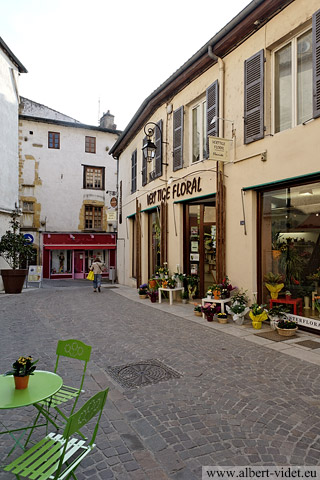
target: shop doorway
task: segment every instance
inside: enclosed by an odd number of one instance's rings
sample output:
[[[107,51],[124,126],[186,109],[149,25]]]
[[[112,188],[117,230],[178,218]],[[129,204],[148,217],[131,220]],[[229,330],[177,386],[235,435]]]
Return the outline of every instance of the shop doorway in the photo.
[[[185,204],[184,219],[184,264],[187,275],[197,275],[199,278],[199,296],[203,299],[208,288],[216,282],[216,214],[215,197],[196,203],[196,202]]]
[[[85,274],[85,252],[83,251],[75,251],[74,254],[74,278],[77,279],[83,279]]]

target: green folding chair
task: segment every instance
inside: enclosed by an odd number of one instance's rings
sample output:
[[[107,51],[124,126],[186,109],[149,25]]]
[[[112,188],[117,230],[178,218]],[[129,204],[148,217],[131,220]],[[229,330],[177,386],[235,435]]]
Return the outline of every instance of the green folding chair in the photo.
[[[76,339],[63,340],[58,341],[56,353],[57,357],[54,373],[57,373],[60,357],[66,357],[78,360],[84,362],[80,385],[79,388],[68,386],[63,384],[62,388],[53,396],[45,400],[34,405],[38,410],[38,414],[34,422],[35,426],[41,413],[58,431],[60,427],[56,422],[56,420],[59,414],[62,418],[62,422],[66,422],[68,418],[61,410],[59,406],[73,399],[74,401],[70,414],[71,416],[74,411],[83,387],[88,361],[89,361],[92,347]],[[28,444],[33,431],[32,428],[24,446]],[[50,409],[55,409],[53,414]]]
[[[67,424],[62,435],[57,433],[51,433],[37,443],[19,457],[3,469],[14,474],[18,480],[22,477],[30,479],[45,480],[50,479],[59,480],[72,478],[78,480],[74,472],[84,457],[90,453],[96,445],[94,443],[96,438],[102,413],[106,400],[109,388],[96,394],[90,399],[75,413],[69,417]],[[98,414],[91,440],[87,443],[82,439],[78,439],[73,435]]]

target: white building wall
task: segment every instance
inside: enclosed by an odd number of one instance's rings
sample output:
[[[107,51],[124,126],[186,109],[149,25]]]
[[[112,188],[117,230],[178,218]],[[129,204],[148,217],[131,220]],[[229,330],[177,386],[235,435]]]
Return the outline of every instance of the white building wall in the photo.
[[[2,49],[0,49],[0,168],[1,172],[0,179],[0,236],[2,236],[9,227],[10,213],[18,202],[18,109],[19,101],[17,87],[18,73],[18,69],[9,59]],[[0,268],[8,268],[7,264],[0,256]],[[3,289],[2,279],[0,276],[0,289]]]
[[[117,138],[117,134],[91,129],[44,122],[27,120],[22,117],[20,121],[20,137],[21,141],[20,164],[20,202],[27,201],[34,202],[33,227],[36,230],[66,232],[75,232],[81,230],[80,226],[83,221],[83,206],[85,201],[103,202],[105,217],[115,209],[110,206],[110,201],[113,195],[105,192],[110,191],[116,192],[117,174],[117,161],[107,153]],[[105,167],[105,186],[104,190],[83,189],[83,181],[84,165]],[[60,133],[60,149],[48,148],[48,131]],[[96,153],[85,153],[85,136],[96,137]],[[106,219],[103,230],[113,231],[113,227],[117,223],[112,221],[112,227]],[[30,223],[29,215],[24,214],[24,226],[28,227]]]

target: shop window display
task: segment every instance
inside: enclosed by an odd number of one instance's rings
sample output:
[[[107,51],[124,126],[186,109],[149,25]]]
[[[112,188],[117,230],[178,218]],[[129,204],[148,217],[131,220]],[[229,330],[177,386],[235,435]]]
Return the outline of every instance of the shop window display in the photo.
[[[261,225],[261,288],[264,304],[270,300],[270,292],[266,286],[264,279],[272,274],[281,276],[283,287],[278,294],[278,298],[285,302],[287,298],[302,299],[303,308],[302,315],[311,318],[319,318],[315,297],[319,296],[320,266],[320,182],[306,185],[297,185],[261,193],[262,220]]]
[[[71,273],[72,271],[72,251],[70,250],[58,250],[56,251],[52,251],[51,258],[51,274],[58,274]]]

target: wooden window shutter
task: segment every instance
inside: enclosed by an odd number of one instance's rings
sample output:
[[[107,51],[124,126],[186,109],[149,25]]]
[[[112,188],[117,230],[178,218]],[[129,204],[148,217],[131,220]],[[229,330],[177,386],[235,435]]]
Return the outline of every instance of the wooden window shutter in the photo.
[[[136,191],[137,187],[137,150],[135,150],[132,155],[131,160],[131,193],[133,193]]]
[[[219,117],[219,87],[218,80],[210,85],[206,91],[206,100],[207,110],[206,114],[207,128],[207,149],[206,147],[207,155],[207,159],[209,156],[209,141],[208,136],[219,136],[219,122],[218,118],[212,125],[211,123],[214,117]]]
[[[163,123],[161,119],[157,124],[158,126],[159,128],[156,127],[155,128],[155,143],[156,147],[155,160],[155,165],[154,169],[155,173],[155,178],[156,178],[162,175],[162,146],[161,135],[159,129],[160,127],[160,129],[162,133]]]
[[[264,51],[263,49],[244,62],[244,143],[247,144],[260,139],[264,138]]]
[[[313,117],[316,118],[320,116],[320,9],[313,14],[312,21],[312,34],[313,56]]]
[[[183,105],[173,112],[173,171],[183,168],[183,130],[184,110]]]
[[[147,161],[142,151],[142,186],[145,186],[147,183]],[[145,136],[143,140],[143,146],[146,145],[147,141],[147,136]]]

